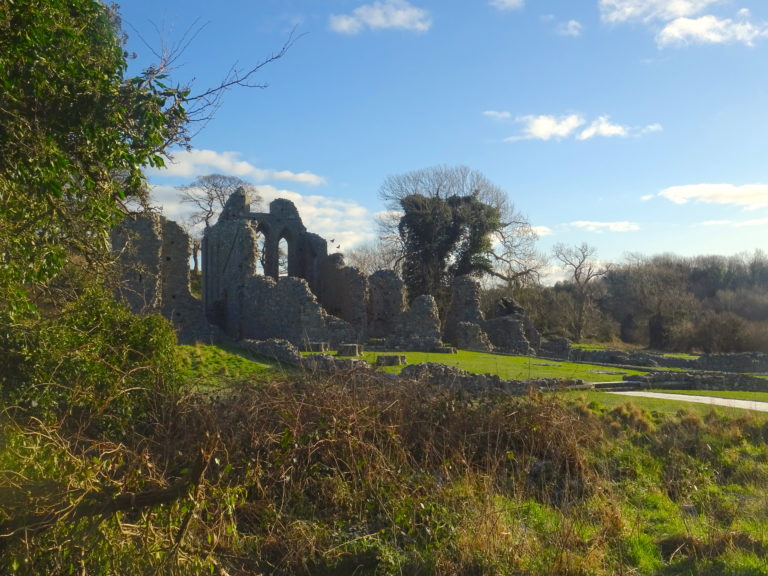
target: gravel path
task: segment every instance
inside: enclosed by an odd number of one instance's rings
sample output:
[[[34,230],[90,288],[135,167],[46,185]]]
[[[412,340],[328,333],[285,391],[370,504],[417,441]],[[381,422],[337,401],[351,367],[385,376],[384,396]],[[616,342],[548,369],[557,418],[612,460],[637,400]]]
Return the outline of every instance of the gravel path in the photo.
[[[625,392],[611,392],[614,394],[643,397],[699,403],[758,411],[764,412],[768,412],[768,402],[719,398],[715,397],[661,393],[636,391],[627,391]]]

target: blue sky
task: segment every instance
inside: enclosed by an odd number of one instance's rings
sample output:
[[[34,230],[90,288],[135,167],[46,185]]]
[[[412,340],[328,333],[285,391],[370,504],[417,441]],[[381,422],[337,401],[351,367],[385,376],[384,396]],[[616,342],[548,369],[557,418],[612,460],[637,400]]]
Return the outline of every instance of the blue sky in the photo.
[[[545,252],[556,242],[593,244],[603,260],[620,261],[625,253],[732,254],[768,247],[768,2],[757,0],[254,0],[204,1],[136,0],[121,7],[131,49],[140,54],[134,69],[151,61],[151,54],[139,36],[154,48],[182,44],[185,32],[204,25],[178,60],[174,78],[201,88],[217,83],[233,65],[242,69],[279,49],[292,31],[301,36],[283,59],[263,69],[257,79],[270,85],[267,89],[229,91],[214,119],[194,138],[192,153],[178,152],[166,171],[149,173],[156,197],[170,218],[184,217],[174,187],[209,173],[235,174],[261,187],[265,199],[281,196],[295,200],[309,230],[341,240],[342,251],[375,237],[374,215],[384,209],[376,193],[386,176],[437,165],[465,165],[480,171],[505,190],[540,233],[539,248]]]

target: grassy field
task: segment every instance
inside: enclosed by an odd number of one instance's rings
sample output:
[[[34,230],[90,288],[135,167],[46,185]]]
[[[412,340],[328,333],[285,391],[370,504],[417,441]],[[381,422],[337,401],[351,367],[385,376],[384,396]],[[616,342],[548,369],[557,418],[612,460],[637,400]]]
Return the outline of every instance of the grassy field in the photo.
[[[488,373],[497,375],[506,380],[522,380],[534,378],[551,378],[581,380],[588,382],[604,382],[620,380],[626,375],[637,375],[646,373],[643,371],[567,362],[563,362],[520,356],[510,356],[460,350],[455,354],[447,354],[420,352],[404,352],[408,364],[434,362],[460,368],[472,373],[483,374]],[[377,356],[385,353],[367,352],[363,357],[367,362],[374,363]],[[384,370],[397,374],[403,367],[389,367]]]
[[[768,576],[768,501],[764,490],[768,477],[767,419],[742,411],[713,410],[656,401],[648,404],[599,392],[534,395],[530,397],[490,396],[477,404],[427,385],[395,383],[383,387],[370,380],[338,375],[319,380],[298,378],[243,390],[243,396],[230,399],[220,412],[231,470],[227,480],[234,485],[257,482],[235,506],[234,536],[222,536],[227,554],[254,563],[253,573],[330,575],[483,574],[606,576],[618,574],[677,576],[699,575]]]

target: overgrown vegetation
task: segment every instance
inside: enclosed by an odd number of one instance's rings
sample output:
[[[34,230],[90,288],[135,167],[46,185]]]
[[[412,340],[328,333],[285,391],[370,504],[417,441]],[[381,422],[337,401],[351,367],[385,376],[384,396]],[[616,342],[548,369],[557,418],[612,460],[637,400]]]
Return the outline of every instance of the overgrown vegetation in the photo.
[[[344,374],[331,378],[299,378],[225,387],[216,399],[188,396],[161,403],[148,413],[155,425],[94,443],[62,434],[62,428],[39,423],[25,428],[3,428],[3,571],[14,573],[144,574],[149,573],[312,574],[767,574],[768,502],[763,491],[768,479],[768,419],[747,414],[735,418],[684,410],[671,414],[650,413],[630,403],[611,408],[548,396],[468,395],[422,384],[381,381],[370,374]]]

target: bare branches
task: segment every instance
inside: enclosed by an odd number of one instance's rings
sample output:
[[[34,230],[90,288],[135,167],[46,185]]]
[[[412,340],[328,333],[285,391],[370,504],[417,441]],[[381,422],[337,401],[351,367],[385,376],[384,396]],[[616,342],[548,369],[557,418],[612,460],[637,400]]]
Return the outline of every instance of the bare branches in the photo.
[[[214,218],[220,213],[231,194],[240,188],[244,189],[251,204],[260,205],[261,198],[256,187],[248,182],[238,177],[218,174],[211,174],[198,177],[190,184],[176,187],[181,193],[181,203],[191,204],[196,209],[189,218],[190,228],[193,228],[202,223],[206,229],[212,224]]]
[[[255,77],[263,68],[285,56],[290,49],[303,34],[297,35],[294,27],[280,49],[256,63],[245,68],[238,67],[237,63],[232,64],[222,79],[214,85],[203,89],[197,92],[193,90],[194,78],[188,82],[171,85],[170,76],[179,66],[179,59],[207,25],[196,20],[184,33],[179,41],[173,46],[169,45],[155,24],[155,29],[159,37],[160,48],[153,47],[134,27],[129,25],[132,31],[155,57],[158,61],[143,71],[141,81],[154,89],[165,101],[164,109],[169,121],[169,133],[166,146],[177,145],[188,148],[193,137],[203,129],[208,122],[212,120],[220,107],[225,92],[235,87],[264,89],[269,85],[264,82],[256,82]],[[195,130],[189,129],[194,125]]]
[[[595,260],[597,249],[586,243],[576,246],[567,246],[559,242],[553,248],[553,256],[561,262],[563,268],[569,272],[571,279],[576,289],[576,297],[578,305],[574,320],[574,334],[576,341],[580,341],[585,333],[588,316],[593,304],[592,281],[605,275],[608,269]]]
[[[601,265],[594,259],[597,253],[597,249],[593,246],[583,242],[580,246],[567,246],[562,243],[558,243],[553,248],[553,254],[556,259],[560,261],[564,269],[569,271],[572,279],[579,289],[584,290],[588,283],[597,278],[604,276],[607,272],[607,268]]]

